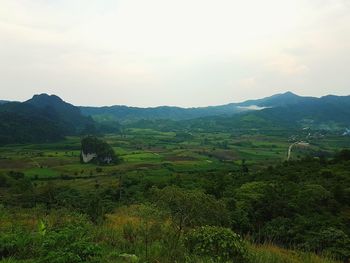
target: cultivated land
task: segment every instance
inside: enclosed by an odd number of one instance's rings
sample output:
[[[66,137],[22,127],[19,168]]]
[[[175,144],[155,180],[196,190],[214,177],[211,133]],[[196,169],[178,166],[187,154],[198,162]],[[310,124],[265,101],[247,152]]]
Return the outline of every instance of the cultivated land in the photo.
[[[41,183],[52,180],[78,187],[92,185],[98,180],[103,185],[118,181],[119,176],[136,177],[144,177],[148,180],[157,182],[169,180],[175,176],[188,176],[200,178],[200,173],[217,172],[238,172],[244,159],[250,169],[254,170],[281,162],[286,160],[290,143],[290,138],[259,134],[251,135],[236,135],[228,133],[189,133],[179,136],[174,132],[164,132],[148,129],[131,128],[126,130],[122,135],[107,135],[103,138],[112,146],[116,153],[122,160],[120,164],[101,167],[93,164],[81,164],[79,158],[81,145],[79,137],[68,137],[61,142],[44,144],[31,144],[11,145],[0,147],[0,172],[16,171],[23,172],[25,176]],[[350,137],[333,134],[328,134],[320,138],[308,139],[309,145],[294,146],[291,155],[291,159],[301,158],[308,154],[322,153],[326,155],[350,145]],[[304,134],[300,132],[299,137],[304,138]]]

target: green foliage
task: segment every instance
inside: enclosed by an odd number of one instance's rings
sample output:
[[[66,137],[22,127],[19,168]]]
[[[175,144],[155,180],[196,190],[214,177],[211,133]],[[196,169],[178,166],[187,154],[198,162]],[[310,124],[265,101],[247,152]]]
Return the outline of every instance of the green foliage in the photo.
[[[323,230],[317,233],[315,233],[314,237],[309,240],[307,244],[309,250],[317,252],[322,252],[323,254],[330,255],[337,258],[345,261],[350,259],[350,240],[349,236],[342,231],[331,227]]]
[[[248,252],[247,248],[245,244],[239,236],[231,230],[227,228],[208,226],[201,226],[203,227],[196,228],[187,233],[185,237],[185,245],[189,253],[204,256],[208,256],[216,260],[214,262],[232,262],[230,261],[239,262],[248,262]]]
[[[74,262],[87,262],[100,254],[101,250],[99,246],[92,242],[92,239],[89,233],[89,229],[84,226],[74,225],[68,225],[58,230],[48,231],[41,245],[40,250],[43,259],[42,262],[53,262],[57,263]]]
[[[44,220],[39,220],[38,225],[38,233],[43,236],[46,234],[46,226],[44,222],[42,221]]]
[[[31,259],[36,259],[36,262],[49,263],[47,262],[64,263],[93,262],[95,256],[100,256],[101,251],[101,247],[97,244],[93,242],[92,229],[89,223],[82,217],[72,214],[72,220],[66,221],[64,225],[56,224],[47,227],[48,223],[44,223],[44,219],[40,219],[38,223],[38,231],[31,232],[23,228],[11,228],[4,230],[0,236],[0,258]]]
[[[27,233],[23,232],[19,229],[14,229],[14,231],[5,233],[3,232],[0,236],[0,258],[15,257],[22,258],[29,257],[33,255],[33,253],[37,253],[37,251],[33,251],[35,247],[35,240],[32,236]],[[38,249],[36,246],[36,250]]]
[[[100,167],[95,164],[79,164],[80,137],[69,137],[64,142],[45,144],[0,147],[0,212],[6,211],[0,217],[0,250],[6,262],[127,262],[129,258],[124,259],[119,255],[135,255],[140,262],[216,262],[219,257],[210,255],[191,252],[185,248],[187,235],[195,229],[208,225],[216,228],[225,227],[257,244],[272,243],[271,247],[264,247],[260,249],[258,245],[248,248],[251,262],[272,263],[317,263],[334,262],[311,254],[287,250],[292,249],[315,252],[344,260],[348,257],[350,185],[350,163],[343,151],[332,159],[332,151],[348,145],[349,138],[331,135],[314,142],[313,147],[325,153],[321,159],[311,157],[295,161],[279,162],[284,156],[289,144],[287,137],[295,131],[267,130],[238,130],[226,125],[226,120],[215,119],[215,123],[209,122],[215,130],[223,124],[229,132],[192,131],[194,126],[199,131],[207,123],[200,120],[189,122],[154,121],[140,125],[149,125],[149,129],[126,128],[122,134],[105,136],[109,146],[125,160],[122,164]],[[125,217],[117,213],[122,206],[132,210]],[[246,125],[255,118],[246,117]],[[220,241],[221,233],[215,236]],[[160,130],[154,130],[155,124]]]
[[[156,199],[159,206],[169,210],[171,216],[178,229],[181,230],[186,227],[190,227],[204,225],[223,225],[228,224],[229,220],[227,211],[224,202],[215,199],[214,197],[197,190],[184,190],[180,188],[172,186],[170,186],[160,190],[156,189],[154,191],[154,198]]]

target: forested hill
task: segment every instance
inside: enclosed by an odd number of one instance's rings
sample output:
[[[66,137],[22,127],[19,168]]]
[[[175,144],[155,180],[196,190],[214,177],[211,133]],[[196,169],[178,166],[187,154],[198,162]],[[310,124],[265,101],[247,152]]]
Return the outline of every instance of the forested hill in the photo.
[[[119,123],[126,125],[138,126],[144,128],[150,125],[168,130],[177,129],[227,130],[238,129],[268,129],[275,128],[282,129],[299,128],[334,129],[343,130],[350,127],[350,96],[338,96],[330,95],[319,98],[299,96],[290,92],[278,94],[266,98],[224,105],[198,108],[190,108],[170,107],[166,106],[153,108],[140,108],[124,106],[98,107],[77,107],[64,101],[57,96],[44,94],[36,95],[31,99],[24,102],[0,102],[0,143],[43,142],[60,139],[67,135],[79,134],[83,131],[97,131],[102,134],[118,131],[120,127]]]
[[[80,107],[83,114],[92,117],[97,120],[115,120],[121,122],[131,122],[141,120],[157,120],[161,119],[174,120],[189,120],[198,118],[213,117],[228,117],[239,114],[246,113],[241,117],[235,117],[235,122],[242,122],[248,118],[253,120],[256,119],[271,122],[271,121],[285,123],[306,122],[317,123],[339,122],[343,125],[350,124],[350,96],[336,96],[332,95],[326,96],[320,98],[299,96],[290,92],[287,92],[282,94],[278,94],[258,100],[250,100],[239,103],[233,103],[217,106],[194,108],[190,108],[170,107],[166,106],[151,108],[142,108],[123,106],[97,107]]]
[[[282,94],[278,94],[258,100],[250,100],[238,103],[232,103],[216,106],[184,108],[178,107],[163,106],[147,108],[133,107],[118,105],[106,107],[80,107],[83,114],[93,116],[98,119],[115,119],[119,121],[133,121],[142,119],[147,120],[161,119],[182,120],[192,119],[211,116],[228,116],[239,113],[255,110],[260,110],[266,107],[272,107],[290,105],[297,103],[306,101],[317,100],[317,98],[299,96],[290,92],[287,92]]]
[[[79,108],[65,102],[56,96],[50,96],[46,94],[35,95],[32,99],[25,102],[13,102],[5,103],[0,105],[0,144],[14,143],[35,142],[47,142],[61,139],[66,135],[70,135],[77,134],[87,126],[93,124],[93,120],[89,117],[83,116],[80,112]]]
[[[198,127],[208,127],[210,126],[222,129],[243,128],[259,128],[263,129],[272,128],[313,128],[327,130],[344,130],[344,128],[350,127],[350,96],[346,96],[342,97],[338,96],[326,96],[318,99],[310,99],[302,100],[293,104],[286,104],[274,107],[270,107],[257,111],[251,111],[238,115],[234,115],[230,117],[220,117],[203,119],[199,121],[191,122]]]
[[[75,132],[76,130],[80,130],[84,128],[87,124],[92,124],[92,119],[89,117],[83,116],[79,108],[62,100],[61,98],[55,95],[41,94],[39,95],[35,95],[29,100],[23,103],[32,105],[40,109],[45,110],[56,113],[62,123],[65,124],[67,130],[72,129],[70,132]]]

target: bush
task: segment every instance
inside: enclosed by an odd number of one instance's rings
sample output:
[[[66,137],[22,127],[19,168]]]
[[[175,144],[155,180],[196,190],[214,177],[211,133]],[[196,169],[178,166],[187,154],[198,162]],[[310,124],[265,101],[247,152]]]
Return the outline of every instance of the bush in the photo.
[[[33,249],[32,248],[34,244],[35,243],[33,238],[29,233],[25,233],[25,234],[21,231],[16,231],[12,233],[2,233],[0,236],[0,259],[2,258],[13,257],[24,258],[30,256],[32,256]]]
[[[238,234],[227,228],[207,226],[203,226],[192,230],[186,234],[184,241],[186,247],[189,253],[192,253],[201,256],[208,256],[219,262],[226,262],[232,260],[243,263],[248,261],[248,251],[246,246]]]
[[[100,255],[101,249],[98,245],[93,242],[92,237],[90,233],[89,227],[72,224],[68,224],[68,225],[58,230],[54,231],[49,231],[44,235],[42,244],[40,249],[43,260],[42,262],[54,262],[58,263],[71,262],[88,262],[96,256]]]
[[[321,253],[332,256],[345,261],[350,259],[350,240],[349,236],[342,231],[335,228],[331,227],[321,231],[315,235],[312,239],[307,242],[307,248],[316,252]]]

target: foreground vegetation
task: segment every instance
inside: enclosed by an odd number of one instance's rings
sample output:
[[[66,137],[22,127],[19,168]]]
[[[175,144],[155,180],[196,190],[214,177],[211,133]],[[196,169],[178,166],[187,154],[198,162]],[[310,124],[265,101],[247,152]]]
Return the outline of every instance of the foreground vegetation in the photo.
[[[209,227],[204,227],[207,231],[199,237],[188,231],[177,240],[177,230],[170,221],[159,221],[158,214],[149,214],[155,208],[143,205],[135,207],[122,207],[114,214],[109,214],[103,223],[96,225],[91,223],[91,220],[82,214],[63,209],[55,209],[48,213],[45,208],[24,209],[19,213],[15,211],[2,208],[0,213],[2,221],[1,228],[2,234],[0,240],[0,253],[3,258],[2,262],[244,262],[265,263],[269,262],[304,263],[335,263],[336,261],[305,252],[282,249],[272,244],[266,244],[254,245],[240,239],[227,228]],[[201,249],[192,247],[201,245]],[[219,250],[216,245],[220,243]],[[212,241],[214,246],[209,246]]]
[[[71,137],[58,143],[27,145],[12,145],[0,148],[0,262],[242,262],[311,263],[346,262],[350,255],[350,176],[350,151],[338,151],[349,144],[349,138],[330,134],[326,136],[308,140],[311,146],[293,149],[291,161],[285,162],[291,131],[277,135],[273,132],[262,135],[258,133],[172,132],[149,129],[130,128],[119,135],[111,135],[104,138],[113,148],[120,160],[117,164],[103,166],[80,163],[80,137]],[[300,131],[298,141],[306,135]]]

